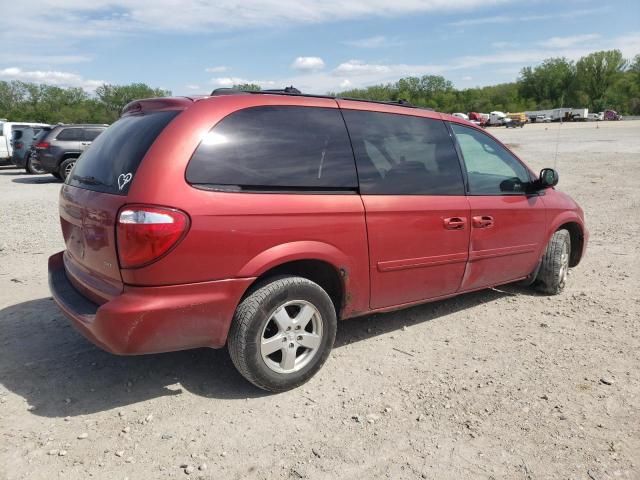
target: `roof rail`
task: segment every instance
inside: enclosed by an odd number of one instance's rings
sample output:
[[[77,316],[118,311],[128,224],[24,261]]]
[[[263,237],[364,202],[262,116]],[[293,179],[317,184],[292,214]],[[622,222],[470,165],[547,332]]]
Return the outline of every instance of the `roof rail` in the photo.
[[[218,88],[212,91],[211,96],[215,96],[241,94],[257,95],[264,94],[271,94],[293,96],[299,96],[315,98],[322,98],[338,100],[344,100],[364,102],[380,104],[401,106],[409,108],[414,108],[432,111],[435,109],[428,107],[415,106],[405,99],[400,99],[393,101],[370,100],[366,99],[316,94],[306,94],[292,86],[282,89],[248,90],[243,90],[231,88]]]

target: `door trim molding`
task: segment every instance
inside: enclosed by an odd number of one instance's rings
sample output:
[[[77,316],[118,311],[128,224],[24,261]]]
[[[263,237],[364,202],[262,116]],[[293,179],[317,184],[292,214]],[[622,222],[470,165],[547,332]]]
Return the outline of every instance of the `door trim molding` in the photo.
[[[436,266],[457,263],[466,262],[468,258],[467,252],[463,252],[459,253],[449,254],[444,255],[424,257],[403,259],[399,260],[383,261],[377,263],[377,267],[378,271],[383,272],[395,271],[415,268]]]
[[[524,254],[535,252],[538,245],[536,244],[527,244],[523,245],[519,245],[492,249],[482,250],[470,251],[469,258],[470,263],[471,262],[490,258],[494,258],[504,256]]]

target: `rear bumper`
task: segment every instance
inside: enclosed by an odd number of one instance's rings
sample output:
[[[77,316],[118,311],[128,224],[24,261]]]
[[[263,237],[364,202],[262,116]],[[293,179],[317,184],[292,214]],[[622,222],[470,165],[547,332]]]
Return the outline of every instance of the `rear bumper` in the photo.
[[[78,292],[67,277],[63,262],[63,251],[49,257],[49,284],[54,300],[79,332],[101,348],[114,354],[127,355],[166,352],[201,347],[219,348],[225,345],[230,324],[237,305],[245,291],[254,279],[248,278],[225,280],[173,286],[147,287],[125,287],[122,294],[101,305],[95,304]]]

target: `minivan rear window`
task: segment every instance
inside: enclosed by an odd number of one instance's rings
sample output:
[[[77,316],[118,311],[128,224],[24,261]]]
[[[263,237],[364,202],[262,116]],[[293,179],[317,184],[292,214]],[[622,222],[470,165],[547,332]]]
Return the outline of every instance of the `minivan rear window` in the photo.
[[[131,180],[147,151],[160,133],[180,111],[159,111],[123,117],[117,121],[97,137],[78,160],[72,172],[68,177],[66,184],[100,192],[127,195]]]
[[[323,192],[357,190],[357,177],[355,163],[347,131],[339,110],[334,108],[290,106],[262,106],[239,110],[226,117],[210,130],[196,150],[187,168],[186,177],[189,183],[215,189],[238,191],[274,191],[291,190]]]

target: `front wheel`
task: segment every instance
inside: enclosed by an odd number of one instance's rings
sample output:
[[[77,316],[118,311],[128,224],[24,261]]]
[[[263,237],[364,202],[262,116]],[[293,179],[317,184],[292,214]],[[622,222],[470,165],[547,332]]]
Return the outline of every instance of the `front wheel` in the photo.
[[[322,366],[328,357],[334,342],[337,326],[336,310],[330,297],[318,284],[301,277],[286,277],[276,279],[255,290],[242,301],[236,311],[228,338],[228,347],[232,361],[240,373],[250,382],[262,389],[273,392],[281,392],[300,386],[311,378]]]
[[[536,280],[536,286],[539,291],[552,295],[560,293],[565,287],[569,269],[571,246],[571,240],[569,231],[563,229],[555,232],[551,238],[544,254]]]

